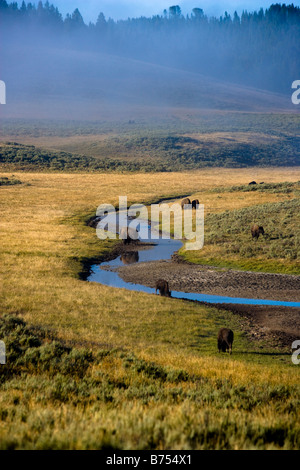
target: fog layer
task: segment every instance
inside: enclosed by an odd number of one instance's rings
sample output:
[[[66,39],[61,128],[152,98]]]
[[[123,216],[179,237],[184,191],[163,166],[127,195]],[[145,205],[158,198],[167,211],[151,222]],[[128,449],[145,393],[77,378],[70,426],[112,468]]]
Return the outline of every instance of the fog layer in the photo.
[[[100,118],[108,111],[118,112],[131,108],[149,109],[153,107],[246,110],[295,109],[291,103],[291,83],[299,78],[300,38],[300,9],[296,7],[275,5],[264,11],[231,15],[225,13],[220,19],[209,17],[199,8],[194,8],[190,15],[183,16],[178,6],[171,7],[162,14],[151,18],[140,18],[123,21],[107,20],[101,12],[96,23],[85,24],[78,9],[64,19],[55,6],[40,3],[36,6],[24,3],[20,9],[0,0],[1,30],[1,60],[0,79],[5,81],[7,89],[7,104],[1,110],[3,116],[63,117]]]

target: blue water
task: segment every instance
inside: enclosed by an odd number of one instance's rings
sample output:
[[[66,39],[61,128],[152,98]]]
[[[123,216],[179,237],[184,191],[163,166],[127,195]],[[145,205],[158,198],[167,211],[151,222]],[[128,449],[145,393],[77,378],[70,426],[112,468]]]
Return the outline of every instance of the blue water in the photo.
[[[139,291],[151,294],[155,294],[155,289],[139,284],[134,284],[129,282],[125,282],[119,275],[117,271],[112,271],[101,268],[106,267],[112,270],[124,265],[120,256],[112,261],[102,263],[91,267],[91,274],[87,280],[91,282],[96,282],[116,288],[122,288],[133,291]],[[300,302],[293,302],[258,299],[232,297],[212,295],[197,293],[191,293],[172,291],[172,297],[177,298],[209,303],[228,303],[233,304],[256,305],[282,306],[295,307],[300,308]],[[165,240],[161,239],[155,241],[155,245],[148,249],[137,251],[136,256],[136,262],[146,262],[160,260],[166,260],[170,259],[173,253],[177,251],[183,244],[177,240]]]

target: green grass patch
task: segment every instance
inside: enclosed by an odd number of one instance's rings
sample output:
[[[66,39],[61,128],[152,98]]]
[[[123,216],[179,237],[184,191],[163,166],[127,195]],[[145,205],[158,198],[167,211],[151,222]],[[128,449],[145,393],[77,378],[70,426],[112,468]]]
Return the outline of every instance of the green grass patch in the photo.
[[[224,267],[256,271],[274,272],[294,274],[300,274],[300,265],[299,261],[300,255],[300,228],[299,221],[300,199],[292,199],[284,202],[257,205],[242,209],[207,215],[205,219],[205,241],[204,248],[200,251],[180,251],[181,256],[187,261],[199,264],[209,264]],[[265,236],[260,236],[258,240],[252,238],[250,228],[253,223],[264,226]]]
[[[293,194],[299,196],[300,190],[300,181],[296,182],[267,183],[261,182],[257,184],[252,184],[235,186],[227,187],[220,187],[212,188],[209,192],[213,193],[236,192],[265,192],[275,194]]]

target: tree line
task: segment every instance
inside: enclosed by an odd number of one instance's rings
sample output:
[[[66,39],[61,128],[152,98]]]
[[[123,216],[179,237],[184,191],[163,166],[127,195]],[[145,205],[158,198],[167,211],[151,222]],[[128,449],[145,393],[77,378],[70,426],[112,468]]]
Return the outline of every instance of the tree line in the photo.
[[[284,4],[273,4],[265,10],[261,7],[259,11],[249,12],[245,9],[239,17],[236,10],[232,16],[226,11],[221,17],[208,17],[201,8],[197,7],[193,8],[190,14],[183,15],[180,6],[176,5],[164,10],[162,15],[155,15],[150,18],[143,17],[137,18],[129,18],[126,20],[119,20],[115,21],[111,18],[106,20],[103,12],[100,12],[95,23],[85,24],[82,15],[77,7],[72,14],[68,13],[64,19],[62,15],[56,7],[48,1],[45,2],[39,1],[38,4],[22,1],[20,8],[17,2],[8,3],[6,0],[0,0],[0,9],[1,15],[6,14],[6,19],[21,20],[28,19],[39,22],[45,22],[50,24],[71,25],[75,27],[84,27],[93,29],[93,27],[103,28],[105,24],[110,25],[119,25],[133,22],[136,23],[158,24],[173,21],[179,21],[183,23],[200,22],[226,24],[226,25],[233,24],[258,23],[262,21],[267,21],[268,23],[287,24],[298,23],[300,16],[300,8],[292,4],[288,5]]]
[[[0,11],[4,44],[12,39],[36,42],[36,34],[40,47],[44,42],[80,49],[84,49],[123,56],[213,76],[236,82],[289,94],[292,81],[299,79],[300,51],[300,8],[290,4],[273,4],[269,8],[251,12],[245,10],[239,15],[236,11],[231,16],[227,11],[220,17],[207,16],[202,8],[194,7],[189,15],[183,15],[179,5],[171,6],[161,14],[150,17],[129,18],[125,20],[106,19],[104,13],[100,12],[96,21],[86,24],[78,8],[64,18],[57,8],[48,2],[28,3],[23,2],[19,7],[17,2],[9,3],[5,0],[0,0]]]

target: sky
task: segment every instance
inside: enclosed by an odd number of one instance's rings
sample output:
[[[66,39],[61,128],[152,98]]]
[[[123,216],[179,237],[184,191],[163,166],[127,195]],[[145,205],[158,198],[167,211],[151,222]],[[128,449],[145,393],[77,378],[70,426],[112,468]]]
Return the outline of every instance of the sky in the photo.
[[[116,20],[121,19],[126,19],[129,17],[151,16],[157,14],[162,14],[164,9],[168,9],[171,5],[180,5],[183,14],[190,14],[194,7],[201,7],[207,15],[221,16],[226,11],[232,13],[236,10],[240,13],[244,10],[252,11],[268,7],[273,3],[294,3],[295,6],[300,6],[300,1],[285,1],[275,0],[271,1],[259,0],[180,0],[87,0],[48,0],[57,7],[64,17],[68,13],[72,13],[77,7],[82,15],[85,23],[91,22],[95,23],[100,12],[104,13],[107,20],[110,17]],[[38,3],[38,1],[32,0],[32,3]]]

